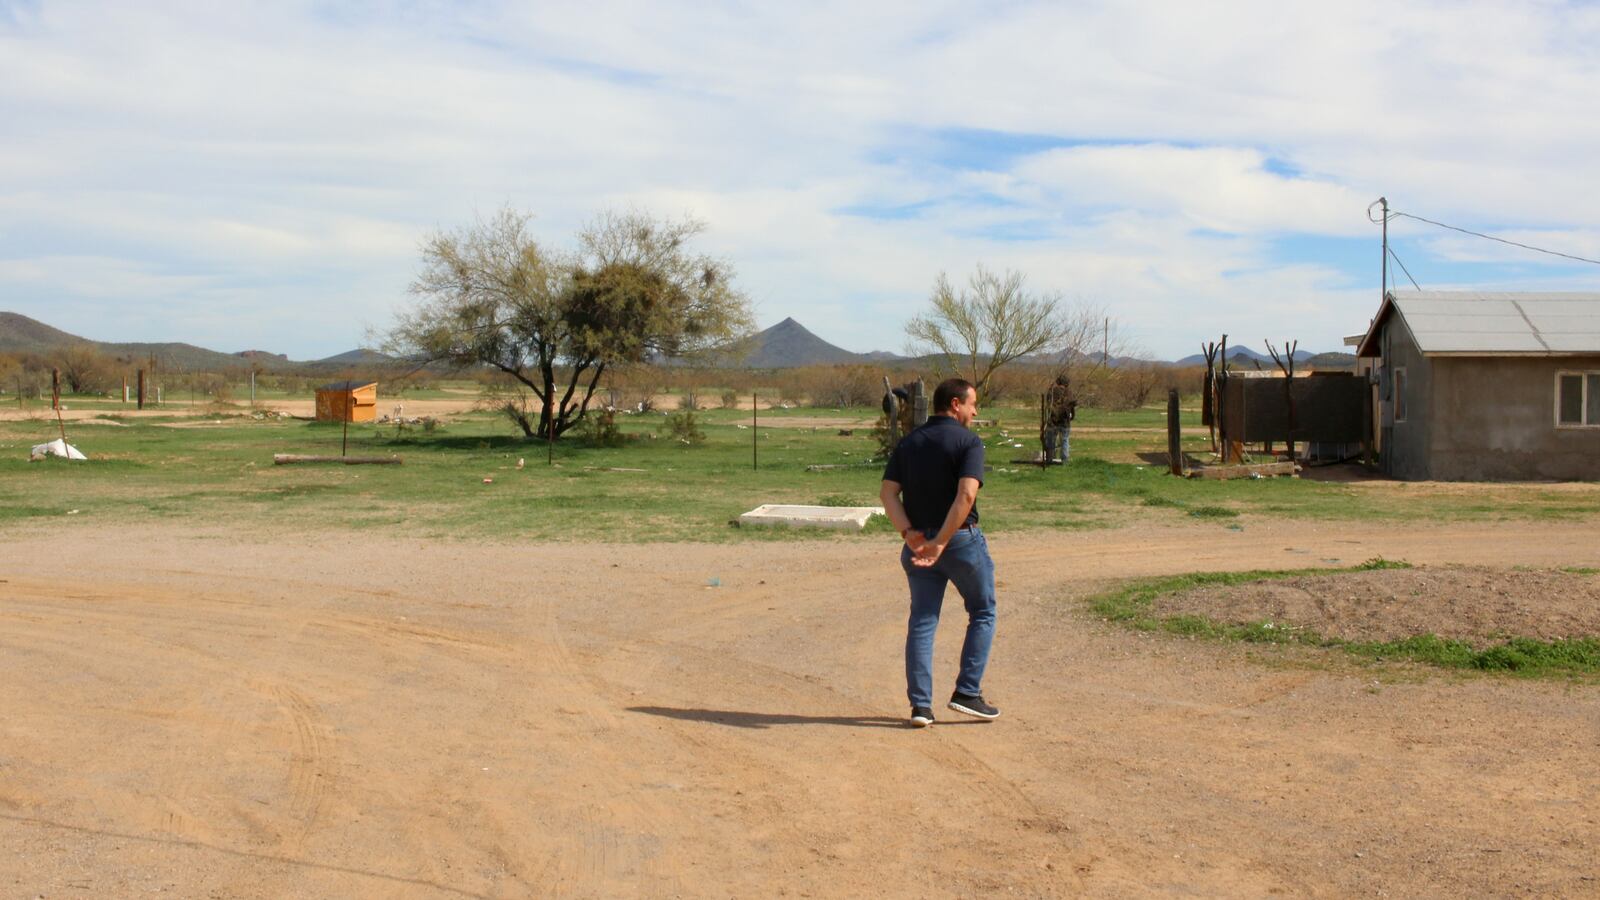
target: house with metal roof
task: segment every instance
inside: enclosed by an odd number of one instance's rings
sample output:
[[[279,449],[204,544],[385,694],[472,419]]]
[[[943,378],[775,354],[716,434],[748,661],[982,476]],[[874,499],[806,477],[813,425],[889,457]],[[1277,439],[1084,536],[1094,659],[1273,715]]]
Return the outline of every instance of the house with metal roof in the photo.
[[[1375,416],[1380,464],[1387,473],[1403,479],[1474,480],[1600,480],[1600,293],[1516,293],[1461,291],[1389,292],[1358,347],[1357,356],[1375,373]]]

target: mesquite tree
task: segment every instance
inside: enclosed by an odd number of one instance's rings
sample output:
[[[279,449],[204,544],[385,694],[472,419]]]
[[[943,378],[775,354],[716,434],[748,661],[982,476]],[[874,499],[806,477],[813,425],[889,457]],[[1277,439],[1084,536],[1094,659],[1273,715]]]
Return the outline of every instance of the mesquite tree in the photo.
[[[908,346],[913,355],[930,354],[943,373],[959,375],[975,385],[981,397],[993,373],[1015,359],[1056,348],[1066,331],[1057,313],[1061,298],[1055,295],[1034,295],[1024,288],[1024,275],[1016,272],[994,273],[979,265],[964,289],[957,289],[943,272],[939,275],[930,298],[930,310],[907,323]]]
[[[390,336],[390,346],[425,359],[491,367],[509,375],[520,388],[496,404],[530,438],[562,435],[582,421],[602,375],[611,366],[649,359],[692,356],[712,350],[750,330],[749,300],[732,285],[732,271],[725,262],[690,252],[686,244],[705,227],[695,220],[661,221],[642,213],[604,214],[579,234],[579,250],[566,255],[542,249],[527,233],[528,215],[508,209],[464,229],[433,235],[424,245],[422,270],[410,289],[422,302],[400,320]]]

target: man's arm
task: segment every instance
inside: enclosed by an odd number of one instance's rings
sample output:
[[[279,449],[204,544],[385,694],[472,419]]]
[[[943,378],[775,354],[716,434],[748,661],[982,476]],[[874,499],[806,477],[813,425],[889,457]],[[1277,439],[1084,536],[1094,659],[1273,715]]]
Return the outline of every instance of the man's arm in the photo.
[[[943,550],[964,523],[975,502],[980,485],[979,479],[972,477],[961,477],[958,482],[957,492],[944,523],[935,538],[919,547],[913,544],[914,557],[913,564],[921,566],[931,566],[937,561]]]
[[[897,481],[883,480],[880,492],[880,500],[890,521],[914,552],[928,543],[921,533],[914,530],[901,500],[901,486]]]

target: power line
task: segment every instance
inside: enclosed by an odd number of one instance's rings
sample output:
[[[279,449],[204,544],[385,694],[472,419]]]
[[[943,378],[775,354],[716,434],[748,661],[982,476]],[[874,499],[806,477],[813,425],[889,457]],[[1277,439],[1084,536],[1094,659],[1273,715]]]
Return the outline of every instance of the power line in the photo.
[[[1538,247],[1450,225],[1405,212],[1391,211],[1390,218],[1405,217],[1450,230],[1524,249],[1590,264],[1600,265],[1600,260],[1592,259]]]
[[[1388,248],[1389,255],[1400,267],[1407,277],[1411,282],[1416,290],[1421,291],[1420,287],[1399,258],[1395,253],[1392,248]]]

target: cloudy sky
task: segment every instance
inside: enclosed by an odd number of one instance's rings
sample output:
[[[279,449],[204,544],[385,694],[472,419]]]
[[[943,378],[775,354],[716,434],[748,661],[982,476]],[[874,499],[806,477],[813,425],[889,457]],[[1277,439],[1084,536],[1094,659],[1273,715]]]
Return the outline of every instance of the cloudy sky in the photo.
[[[556,248],[597,211],[632,208],[705,220],[704,248],[732,261],[764,327],[791,315],[823,338],[853,350],[904,349],[903,329],[942,270],[962,279],[977,264],[1024,271],[1032,289],[1107,308],[1151,356],[1175,359],[1227,331],[1233,344],[1295,338],[1312,350],[1339,349],[1342,335],[1362,330],[1378,303],[1380,243],[1367,206],[1384,194],[1396,210],[1581,256],[1600,258],[1600,117],[1600,10],[1594,4],[889,2],[733,3],[601,2],[104,3],[0,0],[0,306],[98,340],[182,340],[225,351],[256,348],[312,359],[354,348],[406,303],[422,237],[509,205],[534,214],[534,233]],[[1600,289],[1600,267],[1544,256],[1402,219],[1390,223],[1394,251],[1423,288]]]

